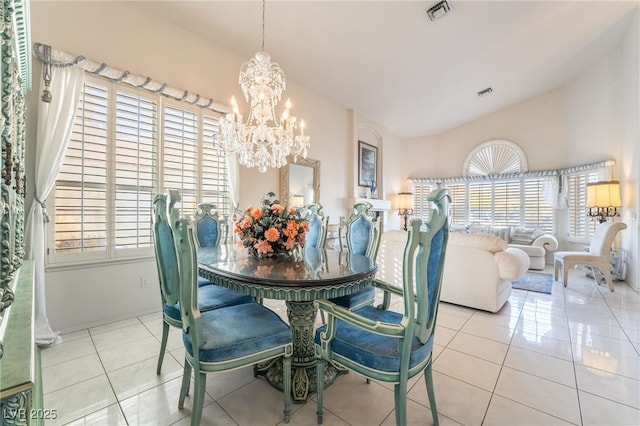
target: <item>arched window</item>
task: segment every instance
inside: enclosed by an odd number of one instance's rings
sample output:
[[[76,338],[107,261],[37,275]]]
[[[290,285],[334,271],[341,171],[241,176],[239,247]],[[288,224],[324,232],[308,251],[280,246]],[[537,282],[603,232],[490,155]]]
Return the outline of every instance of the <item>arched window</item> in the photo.
[[[463,171],[463,176],[485,176],[527,171],[528,169],[526,157],[522,149],[514,143],[506,140],[493,140],[482,143],[470,152],[465,161]]]

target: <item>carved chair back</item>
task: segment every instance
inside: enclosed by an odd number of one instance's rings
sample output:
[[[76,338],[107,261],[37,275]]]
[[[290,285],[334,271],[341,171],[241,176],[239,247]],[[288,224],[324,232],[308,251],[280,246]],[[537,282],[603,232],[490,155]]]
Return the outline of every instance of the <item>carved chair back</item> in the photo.
[[[599,256],[603,259],[609,259],[612,244],[618,232],[627,228],[626,224],[621,222],[611,222],[607,221],[600,224],[597,229],[591,242],[589,250],[590,253]]]
[[[369,202],[358,203],[353,206],[353,212],[347,220],[341,216],[339,230],[339,242],[346,238],[347,250],[352,253],[364,255],[369,257],[375,259],[377,254],[381,235],[380,228],[380,223],[378,219],[371,210],[372,206]]]
[[[305,217],[309,225],[309,230],[306,234],[306,247],[323,248],[325,247],[327,234],[329,217],[324,215],[321,211],[323,206],[313,203],[306,206],[307,213]]]
[[[176,203],[180,201],[180,195],[178,191],[170,190],[166,193],[157,195],[154,200],[153,232],[154,240],[154,247],[162,300],[163,304],[172,305],[176,304],[179,300],[179,281],[176,252],[173,237],[170,226],[170,221],[176,221],[179,217],[179,211],[174,207]]]
[[[218,214],[217,205],[209,203],[199,203],[194,216],[194,221],[196,242],[199,247],[213,247],[218,246],[221,242],[226,244],[228,235],[228,225],[225,221],[221,221]]]

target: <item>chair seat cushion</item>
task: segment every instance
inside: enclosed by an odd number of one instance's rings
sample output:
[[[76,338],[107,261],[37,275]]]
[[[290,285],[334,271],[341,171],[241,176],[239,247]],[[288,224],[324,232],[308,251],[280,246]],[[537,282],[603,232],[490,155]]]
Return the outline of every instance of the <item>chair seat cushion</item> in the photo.
[[[354,293],[348,295],[342,296],[336,298],[328,299],[332,302],[338,305],[346,308],[352,310],[360,308],[369,304],[372,304],[375,299],[375,288],[371,286],[368,286]]]
[[[554,252],[554,259],[561,260],[565,259],[569,259],[577,263],[582,262],[590,262],[597,261],[601,259],[601,257],[587,252],[565,251]]]
[[[198,287],[198,302],[200,311],[204,312],[225,307],[254,302],[253,296],[236,292],[220,286],[212,284]],[[179,302],[173,305],[165,304],[163,308],[164,314],[176,320],[181,321],[180,307]]]
[[[203,277],[198,277],[197,282],[198,287],[201,287],[206,285],[210,285],[214,284],[213,282]]]
[[[203,343],[199,353],[201,362],[217,362],[235,359],[289,343],[292,339],[290,328],[275,312],[257,303],[253,302],[245,304],[222,308],[202,313],[201,317]],[[183,342],[188,353],[193,356],[192,340],[190,335],[183,331]]]
[[[400,365],[400,359],[397,349],[399,339],[380,335],[362,329],[342,320],[337,320],[337,330],[336,335],[331,344],[331,351],[349,358],[364,366],[380,371],[393,372],[399,371]],[[372,306],[367,306],[354,312],[371,320],[394,324],[399,324],[404,316],[398,313],[379,309]],[[409,364],[410,369],[429,357],[433,347],[433,336],[425,344],[421,344],[414,336]],[[315,337],[315,343],[320,344],[320,334],[325,331],[327,326],[325,325],[317,329]]]

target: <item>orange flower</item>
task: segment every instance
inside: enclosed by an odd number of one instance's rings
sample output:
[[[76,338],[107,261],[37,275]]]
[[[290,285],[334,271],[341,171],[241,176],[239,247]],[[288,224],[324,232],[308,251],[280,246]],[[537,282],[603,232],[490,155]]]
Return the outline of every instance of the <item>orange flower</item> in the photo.
[[[258,208],[251,211],[251,216],[255,218],[255,219],[259,219],[263,216],[263,212],[262,209]]]
[[[299,229],[304,229],[305,232],[309,230],[309,225],[307,221],[306,220],[298,224]]]
[[[239,235],[238,236],[242,237],[243,235],[244,237],[244,233],[242,229],[238,227],[235,228],[235,233]]]
[[[270,242],[274,242],[278,240],[280,236],[279,232],[276,228],[272,227],[265,232],[265,236],[266,240]]]
[[[284,247],[288,250],[292,250],[296,246],[296,242],[294,238],[291,237],[287,239],[288,240],[284,243]]]
[[[273,249],[270,243],[264,240],[259,240],[254,246],[254,247],[257,251],[260,254],[264,254],[273,252]]]
[[[252,223],[252,219],[249,217],[245,217],[245,218],[238,222],[238,226],[241,228],[245,229],[250,227]]]
[[[302,233],[304,234],[300,234],[299,238],[299,242],[302,247],[304,247],[306,243],[306,234]]]
[[[271,210],[276,212],[279,213],[283,211],[284,211],[284,206],[283,206],[280,204],[275,204],[271,205]]]
[[[291,239],[295,238],[298,234],[298,227],[295,221],[293,220],[289,220],[286,229],[282,231],[287,237]]]
[[[294,208],[290,207],[288,211],[289,216],[290,215],[294,215],[296,214],[296,210]]]

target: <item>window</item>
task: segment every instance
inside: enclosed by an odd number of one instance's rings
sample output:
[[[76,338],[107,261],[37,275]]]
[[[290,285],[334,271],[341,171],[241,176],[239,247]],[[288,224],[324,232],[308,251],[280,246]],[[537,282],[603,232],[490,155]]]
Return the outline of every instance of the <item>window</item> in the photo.
[[[523,177],[516,179],[499,180],[488,178],[484,180],[475,180],[464,182],[445,183],[444,187],[448,189],[452,199],[449,212],[452,225],[462,225],[513,226],[540,229],[547,233],[554,233],[554,210],[543,198],[542,191],[544,178],[536,177]],[[421,217],[423,202],[421,198],[436,184],[430,183],[414,183],[415,207],[414,217]]]
[[[568,206],[569,224],[568,235],[569,239],[576,241],[588,241],[594,233],[597,225],[597,221],[590,218],[586,213],[586,187],[587,183],[595,182],[599,180],[600,175],[598,171],[591,171],[587,172],[577,173],[568,176]]]
[[[445,180],[444,185],[451,195],[450,216],[452,225],[468,225],[475,224],[493,226],[514,226],[540,229],[548,233],[554,233],[554,210],[543,198],[543,189],[544,177],[526,175],[527,162],[523,151],[514,143],[504,140],[492,140],[479,145],[466,158],[463,173],[468,178],[450,179]],[[414,190],[416,196],[414,216],[420,217],[424,208],[422,199],[435,184],[429,183],[415,183]]]
[[[231,207],[225,154],[213,148],[213,138],[218,130],[218,118],[211,112],[176,101],[172,102],[158,95],[100,79],[86,76],[69,143],[55,186],[55,197],[49,197],[49,211],[55,212],[55,225],[49,229],[49,263],[94,261],[152,255],[152,225],[153,199],[156,194],[167,189],[176,189],[181,193],[181,215],[192,215],[198,203],[204,201],[216,203],[221,216],[231,216]]]

